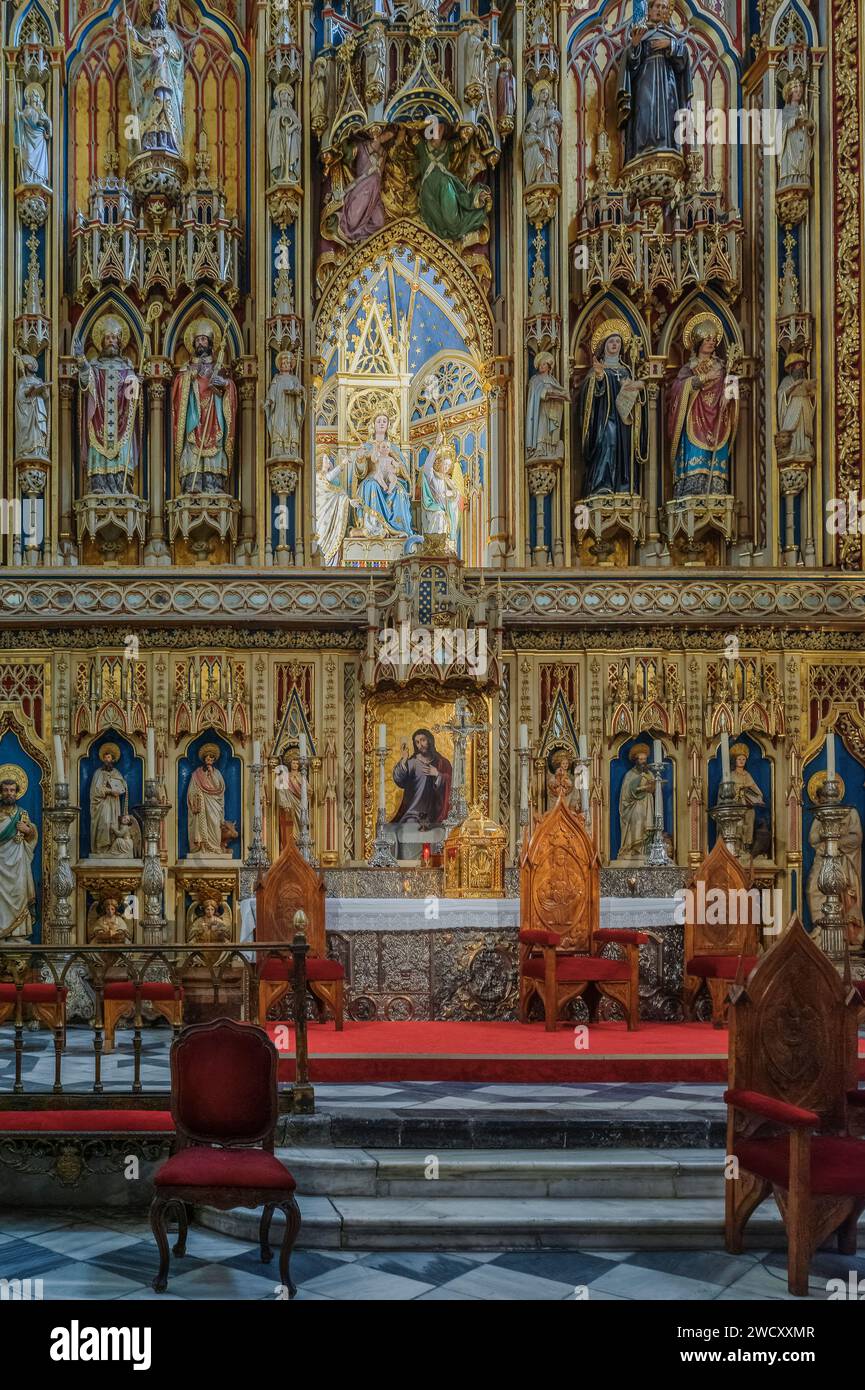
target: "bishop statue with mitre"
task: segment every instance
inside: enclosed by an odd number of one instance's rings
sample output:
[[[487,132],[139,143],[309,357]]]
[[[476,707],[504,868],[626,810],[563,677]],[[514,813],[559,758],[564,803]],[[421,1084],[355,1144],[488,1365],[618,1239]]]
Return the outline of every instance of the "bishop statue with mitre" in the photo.
[[[172,384],[172,412],[174,447],[182,492],[186,494],[226,494],[229,490],[229,480],[233,458],[237,415],[237,393],[235,384],[230,375],[222,372],[221,331],[210,319],[198,319],[186,329],[183,340],[190,357],[177,373]]]

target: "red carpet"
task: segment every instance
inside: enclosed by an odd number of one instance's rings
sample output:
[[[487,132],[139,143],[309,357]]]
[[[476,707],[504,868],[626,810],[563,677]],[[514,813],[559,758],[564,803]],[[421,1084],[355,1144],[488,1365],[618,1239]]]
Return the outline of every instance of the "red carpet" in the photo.
[[[574,1028],[562,1026],[554,1033],[547,1033],[542,1024],[521,1025],[513,1022],[347,1022],[342,1033],[336,1033],[332,1022],[309,1025],[310,1077],[314,1082],[423,1081],[533,1082],[628,1081],[726,1082],[727,1076],[727,1031],[696,1023],[646,1023],[636,1032],[629,1033],[624,1023],[604,1023],[590,1027],[587,1049],[576,1049]],[[280,1080],[294,1079],[293,1030],[290,1025],[267,1024],[272,1035],[280,1027],[288,1029],[288,1039],[281,1037]],[[865,1043],[862,1039],[859,1052],[865,1054]],[[865,1065],[860,1063],[860,1074],[865,1077]]]
[[[332,1022],[309,1025],[310,1072],[312,1081],[403,1081],[416,1080],[544,1082],[587,1081],[726,1081],[727,1032],[700,1024],[646,1024],[637,1032],[629,1033],[624,1023],[606,1023],[590,1027],[587,1048],[577,1049],[574,1028],[561,1026],[555,1033],[547,1033],[542,1024],[521,1025],[513,1022],[346,1022],[343,1033],[335,1032]],[[281,1036],[280,1079],[294,1079],[293,1030],[289,1028],[288,1040]],[[280,1025],[267,1025],[272,1034]]]

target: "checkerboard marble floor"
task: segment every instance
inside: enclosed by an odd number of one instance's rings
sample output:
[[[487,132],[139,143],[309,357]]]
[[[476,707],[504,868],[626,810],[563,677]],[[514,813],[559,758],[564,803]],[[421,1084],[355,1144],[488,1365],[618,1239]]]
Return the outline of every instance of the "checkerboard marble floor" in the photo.
[[[751,1252],[737,1257],[714,1251],[606,1252],[583,1251],[494,1253],[297,1251],[291,1263],[299,1300],[399,1300],[564,1301],[572,1299],[642,1301],[788,1300],[784,1262],[781,1253]],[[280,1295],[276,1258],[269,1266],[260,1263],[257,1247],[193,1225],[190,1230],[186,1258],[173,1259],[167,1294],[155,1295],[150,1286],[158,1259],[145,1216],[94,1210],[83,1213],[0,1209],[0,1278],[40,1280],[44,1300],[276,1300]],[[865,1259],[825,1253],[813,1260],[810,1297],[827,1298],[827,1280],[865,1275]]]
[[[336,1083],[315,1085],[317,1110],[338,1113],[346,1108],[384,1110],[420,1109],[434,1113],[438,1110],[569,1109],[612,1110],[723,1114],[723,1085],[664,1083],[576,1083],[553,1085],[410,1081],[356,1084]],[[54,1054],[52,1034],[44,1030],[25,1033],[22,1078],[27,1093],[49,1093],[54,1083]],[[86,1028],[69,1028],[61,1078],[65,1089],[87,1091],[92,1087],[94,1071],[92,1033]],[[169,1090],[169,1069],[170,1029],[149,1027],[142,1032],[141,1082],[143,1090]],[[133,1076],[132,1031],[118,1030],[116,1050],[102,1059],[103,1091],[129,1091]],[[14,1029],[0,1027],[0,1094],[11,1091],[14,1074]]]

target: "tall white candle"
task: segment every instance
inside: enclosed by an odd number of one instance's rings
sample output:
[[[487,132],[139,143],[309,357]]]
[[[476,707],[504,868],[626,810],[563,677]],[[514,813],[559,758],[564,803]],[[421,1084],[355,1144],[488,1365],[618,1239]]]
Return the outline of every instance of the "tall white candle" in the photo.
[[[307,738],[305,732],[301,732],[299,738],[299,753],[301,758],[306,758],[308,755],[308,749]]]
[[[654,795],[654,800],[655,816],[656,820],[663,824],[663,800],[662,783],[660,777],[655,780]]]
[[[587,737],[583,732],[579,736],[579,750],[581,760],[586,760],[587,756]]]
[[[253,800],[254,820],[260,823],[261,813],[261,788],[260,775],[253,774]]]
[[[156,774],[155,733],[155,729],[153,725],[148,725],[146,731],[146,780],[155,780]]]
[[[521,723],[519,727],[519,748],[524,751],[528,749],[528,728],[525,723]]]
[[[56,779],[58,784],[65,784],[67,780],[66,776],[65,763],[62,741],[61,737],[59,733],[54,733],[54,744]]]
[[[836,776],[835,739],[834,731],[829,731],[827,738],[827,780],[834,781]]]
[[[726,730],[721,733],[722,780],[725,782],[729,781],[731,776],[729,735]]]
[[[383,722],[378,725],[378,746],[380,751],[385,751],[387,734],[386,726]]]
[[[660,740],[656,739],[653,742],[653,759],[654,763],[659,764],[663,761],[663,753]]]
[[[253,740],[253,765],[261,765],[261,742],[258,740]]]

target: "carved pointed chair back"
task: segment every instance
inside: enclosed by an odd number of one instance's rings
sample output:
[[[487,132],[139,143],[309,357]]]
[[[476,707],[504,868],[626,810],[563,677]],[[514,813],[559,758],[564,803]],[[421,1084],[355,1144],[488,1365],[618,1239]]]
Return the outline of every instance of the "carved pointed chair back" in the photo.
[[[719,835],[713,848],[687,883],[685,903],[683,1009],[686,1020],[693,1017],[694,1006],[704,982],[709,990],[712,1007],[712,1023],[718,1028],[723,1024],[727,996],[731,983],[737,976],[742,958],[746,975],[755,963],[759,948],[759,892],[751,886],[751,874],[729,850]]]
[[[795,915],[780,939],[756,963],[746,981],[736,981],[730,995],[729,1070],[727,1155],[736,1161],[726,1186],[726,1238],[729,1251],[741,1251],[746,1221],[766,1196],[773,1192],[788,1230],[788,1285],[794,1294],[808,1293],[808,1266],[814,1250],[836,1231],[841,1251],[855,1253],[857,1217],[865,1207],[865,1142],[847,1135],[847,1095],[856,1085],[858,997]]]
[[[580,815],[569,809],[561,794],[555,806],[538,822],[524,850],[521,865],[520,988],[520,1020],[527,1023],[530,1000],[536,996],[542,1001],[547,1031],[554,1031],[560,1013],[571,1001],[589,991],[594,1015],[602,994],[612,998],[624,1008],[630,1029],[638,1026],[638,947],[645,938],[640,933],[599,931],[600,907],[600,865],[598,855]],[[601,956],[602,947],[612,943],[623,947],[626,959],[609,959]]]
[[[306,930],[310,957],[324,957],[326,952],[325,915],[325,887],[322,877],[300,854],[293,837],[289,835],[286,845],[256,890],[256,936],[258,940],[290,943],[294,936],[294,915],[299,910],[305,913],[307,920]]]
[[[299,910],[305,914],[309,954],[307,958],[307,980],[321,1013],[329,1007],[334,1015],[337,1031],[343,1028],[344,969],[341,964],[326,957],[325,886],[322,877],[300,854],[293,837],[289,836],[285,847],[256,890],[256,939],[265,942],[292,942],[295,933],[294,916]],[[288,990],[292,982],[293,964],[289,958],[281,959],[259,959],[259,1021],[263,1026],[268,1011]]]

